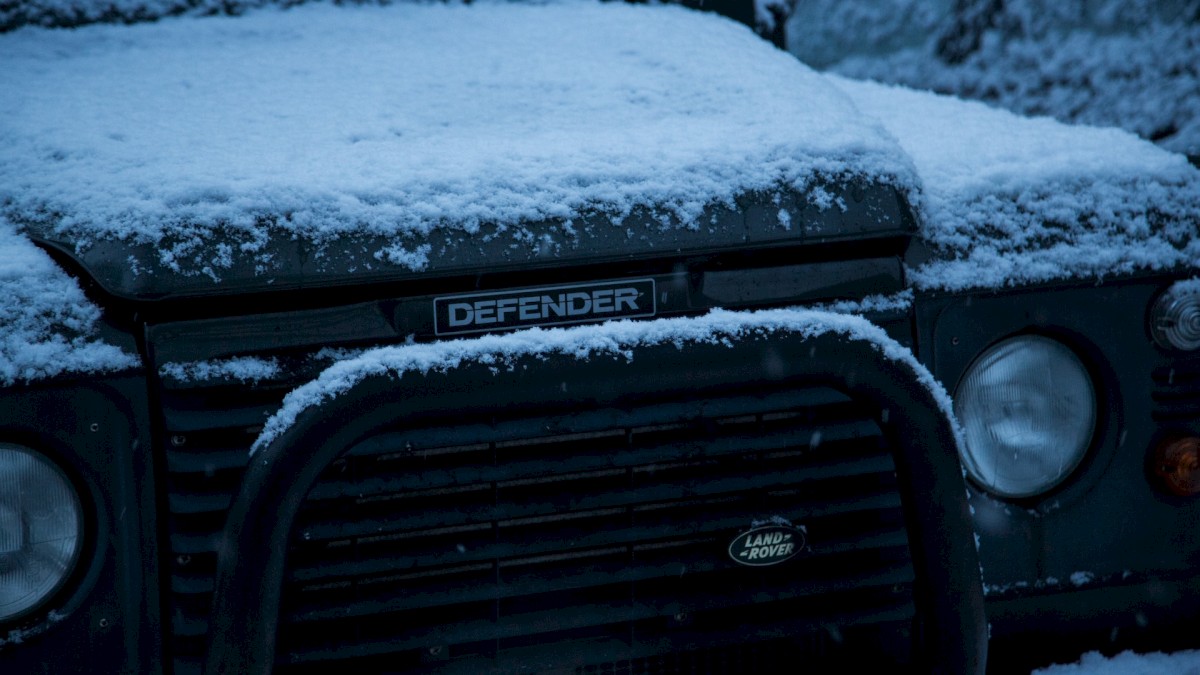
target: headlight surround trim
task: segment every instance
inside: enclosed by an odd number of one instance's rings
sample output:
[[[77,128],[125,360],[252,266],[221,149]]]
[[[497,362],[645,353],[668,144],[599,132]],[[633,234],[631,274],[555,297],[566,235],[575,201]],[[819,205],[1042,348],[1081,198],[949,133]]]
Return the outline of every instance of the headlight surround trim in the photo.
[[[1200,349],[1200,284],[1195,280],[1175,282],[1157,298],[1151,308],[1150,331],[1155,342],[1162,348],[1188,352]]]

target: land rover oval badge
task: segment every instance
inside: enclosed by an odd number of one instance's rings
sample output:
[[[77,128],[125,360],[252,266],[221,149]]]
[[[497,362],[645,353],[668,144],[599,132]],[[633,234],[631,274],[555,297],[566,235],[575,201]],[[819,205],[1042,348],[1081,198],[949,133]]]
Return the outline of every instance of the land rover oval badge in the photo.
[[[803,529],[787,525],[773,524],[754,528],[737,536],[729,545],[729,555],[736,562],[744,566],[759,567],[778,565],[794,557],[804,549],[806,541]]]

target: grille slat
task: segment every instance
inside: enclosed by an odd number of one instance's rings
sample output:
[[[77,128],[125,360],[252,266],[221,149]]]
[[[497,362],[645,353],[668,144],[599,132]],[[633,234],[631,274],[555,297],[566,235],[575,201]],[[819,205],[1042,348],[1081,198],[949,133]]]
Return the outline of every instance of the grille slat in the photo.
[[[632,409],[594,409],[560,414],[553,417],[495,420],[487,424],[467,422],[450,426],[434,426],[418,429],[380,433],[363,440],[348,449],[345,455],[351,457],[392,453],[400,449],[442,448],[471,445],[485,439],[494,443],[515,442],[525,444],[533,440],[565,434],[580,434],[618,429],[651,428],[656,425],[690,421],[696,417],[695,403],[673,401],[669,402],[644,404]],[[815,386],[740,396],[733,394],[727,397],[709,399],[703,404],[705,416],[712,419],[734,416],[755,409],[813,409],[852,403],[848,396],[831,387]]]
[[[217,531],[210,534],[189,535],[183,534],[172,534],[170,538],[172,552],[176,554],[191,555],[215,552],[219,543],[220,535]]]
[[[190,448],[186,451],[172,450],[167,450],[167,462],[174,474],[199,474],[210,475],[219,471],[244,470],[248,461],[248,454],[245,447],[235,448]]]
[[[176,433],[184,434],[210,430],[216,427],[247,429],[261,427],[270,416],[278,407],[277,400],[256,405],[238,406],[239,393],[230,393],[226,396],[214,397],[213,401],[207,401],[196,409],[165,408],[163,412],[167,428]],[[211,410],[219,410],[221,414],[219,420],[215,420]],[[285,393],[280,391],[279,398]]]
[[[632,545],[642,542],[660,541],[679,536],[711,535],[743,528],[754,519],[755,511],[750,505],[738,504],[732,509],[726,509],[721,516],[709,516],[702,520],[680,520],[636,527],[619,527],[607,522],[611,530],[598,534],[581,534],[568,538],[569,533],[559,537],[551,529],[540,542],[535,535],[494,544],[491,528],[483,531],[487,541],[479,546],[467,547],[463,542],[470,541],[460,533],[424,547],[411,545],[411,540],[402,540],[394,546],[381,546],[371,550],[360,550],[359,558],[351,562],[337,562],[342,552],[333,548],[323,557],[320,552],[306,556],[307,551],[300,551],[291,568],[291,579],[310,582],[331,578],[380,574],[396,568],[396,556],[404,555],[413,565],[428,568],[488,560],[520,559],[559,550],[569,541],[573,549],[596,548],[615,545]],[[880,513],[886,509],[899,509],[899,497],[893,491],[802,506],[798,511],[804,514],[797,522],[808,522],[813,518],[850,514],[858,512]],[[684,508],[696,508],[697,504],[688,504]]]
[[[419,574],[393,579],[391,583],[375,583],[364,591],[370,593],[370,599],[347,602],[347,589],[363,592],[352,584],[342,585],[332,584],[311,595],[324,591],[328,596],[320,601],[310,600],[303,611],[289,615],[288,621],[296,623],[335,620],[350,617],[390,613],[507,598],[530,594],[541,594],[628,582],[676,578],[684,574],[704,574],[728,567],[707,545],[698,551],[694,545],[711,541],[707,538],[676,542],[680,546],[693,545],[691,551],[669,549],[670,561],[630,562],[628,549],[605,549],[585,552],[571,562],[590,555],[596,559],[582,572],[575,566],[536,565],[532,572],[498,574],[491,565],[444,568],[435,574]],[[851,553],[863,547],[880,550],[891,549],[902,554],[907,542],[905,531],[898,529],[838,542],[824,542],[819,553],[812,554],[813,559]]]
[[[345,514],[335,510],[332,517],[320,520],[305,518],[298,524],[306,540],[338,539],[386,534],[424,528],[513,520],[533,516],[637,505],[683,499],[740,493],[751,489],[768,490],[824,478],[866,475],[890,471],[891,465],[887,457],[874,457],[774,473],[765,481],[761,474],[764,467],[735,476],[722,477],[710,475],[689,479],[668,485],[655,484],[639,489],[620,489],[621,484],[630,480],[625,471],[603,477],[612,479],[597,486],[586,484],[588,476],[576,477],[575,483],[530,502],[521,503],[517,495],[511,500],[504,499],[506,485],[485,484],[469,494],[453,493],[446,499],[415,507],[416,498],[400,500],[406,508],[401,512],[346,523]],[[572,487],[584,490],[607,486],[608,490],[581,494]],[[572,477],[563,477],[564,482],[572,482]],[[500,504],[493,503],[498,492]]]
[[[379,467],[379,474],[359,480],[347,479],[323,481],[308,496],[309,501],[348,497],[366,497],[374,495],[469,484],[497,482],[595,469],[633,466],[640,463],[679,461],[702,451],[709,458],[735,453],[760,452],[810,445],[815,436],[825,443],[873,436],[874,424],[863,421],[849,421],[825,426],[813,425],[786,433],[728,438],[715,442],[699,439],[632,451],[625,448],[624,433],[618,443],[606,437],[593,444],[599,448],[585,447],[582,451],[577,447],[555,467],[548,466],[545,458],[508,460],[500,455],[499,463],[480,466],[458,467],[451,471],[438,466],[422,467],[429,462],[419,455],[399,464],[390,474],[387,465]],[[419,451],[403,449],[412,446],[398,437],[392,451],[411,455]],[[476,453],[489,455],[493,450],[480,448]]]
[[[194,575],[185,575],[176,573],[171,575],[170,586],[172,592],[189,595],[199,595],[211,593],[214,588],[214,581],[210,573],[209,575],[200,574]]]
[[[1192,359],[1187,360],[1181,359],[1171,365],[1155,368],[1152,372],[1153,388],[1151,392],[1151,398],[1153,402],[1152,416],[1156,421],[1183,426],[1195,425],[1200,407],[1200,360]]]
[[[209,513],[221,513],[227,511],[232,503],[233,497],[232,493],[192,493],[188,494],[176,492],[169,495],[169,509],[172,514],[191,515]]]
[[[673,616],[683,612],[714,612],[750,605],[759,606],[770,603],[784,603],[813,596],[826,596],[843,592],[862,594],[881,590],[890,596],[898,584],[907,584],[912,578],[911,568],[905,565],[898,565],[850,580],[845,579],[822,584],[793,585],[784,590],[748,590],[735,593],[674,590],[669,597],[652,598],[648,602],[572,604],[570,613],[558,609],[522,614],[495,620],[459,621],[446,628],[423,627],[401,634],[386,630],[391,627],[385,621],[374,624],[379,631],[367,640],[355,641],[350,635],[340,636],[326,649],[302,647],[290,650],[289,661],[295,663],[316,660],[342,659],[411,650],[425,650],[435,646],[493,641],[539,634],[584,629],[599,625],[619,624]],[[818,611],[808,613],[815,622],[827,622],[843,616],[853,616],[859,622],[864,616],[836,609],[822,602]],[[789,617],[803,616],[804,612],[793,609],[787,612]]]
[[[206,635],[208,630],[208,622],[204,616],[199,612],[190,613],[182,611],[177,611],[174,620],[174,630],[175,634],[183,637],[198,637]]]
[[[734,675],[780,672],[782,663],[802,672],[848,672],[857,663],[868,669],[888,666],[878,654],[849,656],[835,649],[846,640],[844,631],[820,630],[809,618],[773,624],[775,633],[786,637],[747,644],[739,643],[731,631],[679,631],[672,635],[630,643],[612,639],[566,640],[553,643],[556,660],[548,660],[545,646],[509,648],[512,663],[521,665],[505,669],[496,668],[492,659],[467,656],[411,669],[415,673],[436,673],[440,675],[477,675],[482,672],[509,673],[549,672],[576,675]],[[863,617],[868,624],[902,620],[910,608],[899,606]],[[623,653],[625,657],[616,662],[606,661],[614,653]],[[391,663],[378,669],[388,671]],[[321,672],[312,668],[304,672]]]

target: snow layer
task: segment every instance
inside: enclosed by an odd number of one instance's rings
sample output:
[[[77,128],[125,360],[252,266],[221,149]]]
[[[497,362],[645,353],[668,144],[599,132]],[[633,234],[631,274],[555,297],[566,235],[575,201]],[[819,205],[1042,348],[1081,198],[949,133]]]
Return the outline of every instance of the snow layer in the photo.
[[[255,357],[233,357],[235,358],[187,362],[171,362],[162,365],[159,370],[161,376],[185,382],[204,382],[216,380],[234,380],[245,383],[254,383],[279,376],[282,371],[278,359],[272,358],[266,359]]]
[[[1050,115],[1068,122],[1121,127],[1178,152],[1200,154],[1200,25],[1188,26],[1152,24],[1131,34],[1101,35],[1086,31],[1072,31],[1055,40],[1016,40],[1000,48],[974,56],[961,65],[949,66],[915,51],[902,52],[884,61],[859,60],[838,66],[840,71],[857,77],[888,75],[887,80],[983,100],[1023,114]]]
[[[813,68],[826,69],[852,57],[879,59],[901,50],[923,46],[952,13],[954,0],[800,0],[786,23],[787,49]]]
[[[1138,654],[1131,652],[1125,652],[1112,657],[1105,657],[1097,652],[1086,653],[1076,664],[1057,665],[1037,670],[1031,675],[1200,675],[1200,651],[1182,651],[1171,654],[1154,653],[1146,654]]]
[[[252,6],[267,4],[270,0],[109,0],[100,2],[93,0],[22,0],[18,2],[7,2],[0,4],[0,30],[9,30],[27,24],[50,26],[74,26],[101,21],[127,22],[151,20],[185,12],[207,14],[236,11]]]
[[[70,373],[100,373],[137,367],[138,358],[97,337],[101,311],[87,299],[77,283],[44,253],[16,231],[12,224],[0,216],[0,387]]]
[[[1058,0],[1006,0],[1000,3],[975,0],[951,6],[947,0],[806,0],[788,25],[789,49],[809,63],[857,78],[865,78],[980,99],[1026,115],[1049,115],[1068,122],[1121,127],[1174,151],[1200,155],[1200,3],[1195,0],[1091,0],[1084,2],[1062,2]]]
[[[953,415],[951,399],[943,387],[910,351],[889,337],[882,329],[860,317],[803,309],[777,309],[749,312],[715,310],[701,317],[662,319],[651,321],[619,321],[571,328],[533,329],[502,335],[487,335],[473,339],[377,348],[332,365],[312,381],[290,392],[251,448],[252,455],[292,426],[300,413],[347,392],[368,377],[384,375],[395,377],[447,371],[469,362],[479,362],[497,369],[510,368],[519,357],[563,355],[582,360],[600,357],[635,359],[635,348],[670,343],[682,350],[688,344],[704,343],[732,345],[732,341],[780,333],[795,333],[809,338],[831,333],[868,342],[886,358],[911,368],[917,381],[931,391],[943,413],[952,421],[957,440],[961,443],[962,433]]]
[[[935,94],[828,75],[829,79],[847,93],[861,110],[881,120],[915,162],[923,187],[921,234],[937,257],[911,271],[910,279],[917,288],[957,290],[1008,286],[1072,277],[1102,277],[1138,271],[1200,265],[1200,172],[1181,156],[1165,151],[1122,130],[1065,125],[1049,118],[1026,118],[977,103]]]
[[[253,10],[240,17],[176,18],[132,26],[94,25],[69,31],[24,28],[0,37],[0,214],[83,245],[100,238],[161,245],[161,263],[180,271],[216,275],[240,256],[255,256],[271,237],[324,243],[348,233],[394,237],[374,257],[412,270],[423,268],[432,232],[478,234],[483,224],[507,228],[514,241],[533,241],[537,222],[599,212],[619,221],[637,207],[650,208],[673,226],[696,228],[705,205],[726,204],[746,191],[808,186],[814,179],[862,175],[909,187],[915,181],[909,161],[877,124],[858,115],[851,104],[819,75],[730,20],[673,6],[562,0],[536,5],[483,1],[468,6],[413,2],[382,7],[310,5]]]
[[[1171,287],[1177,293],[1181,295],[1191,295],[1200,294],[1200,277],[1194,277],[1190,279],[1178,282]]]
[[[859,300],[843,300],[830,303],[821,303],[811,306],[810,309],[846,314],[859,315],[877,313],[908,312],[911,308],[915,297],[911,289],[907,289],[897,293],[886,295],[872,295],[866,296]]]

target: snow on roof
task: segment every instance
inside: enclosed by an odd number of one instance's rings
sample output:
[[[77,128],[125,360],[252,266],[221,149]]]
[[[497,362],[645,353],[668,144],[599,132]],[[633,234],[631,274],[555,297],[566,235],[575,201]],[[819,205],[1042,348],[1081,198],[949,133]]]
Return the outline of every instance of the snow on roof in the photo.
[[[475,361],[498,369],[511,368],[518,358],[529,356],[543,358],[553,355],[572,356],[582,361],[601,356],[634,360],[636,348],[670,343],[681,349],[689,343],[732,344],[732,340],[792,332],[808,338],[832,333],[871,344],[884,358],[909,367],[918,382],[930,391],[942,412],[950,421],[959,444],[963,434],[953,413],[953,406],[947,391],[915,357],[911,351],[894,340],[881,328],[861,317],[823,311],[792,308],[751,312],[716,310],[699,317],[635,321],[625,320],[570,328],[530,329],[502,335],[486,335],[477,338],[383,347],[350,354],[348,358],[328,367],[315,379],[287,394],[280,408],[269,419],[251,448],[251,455],[272,442],[293,425],[302,412],[344,394],[369,377],[383,375],[400,377],[450,370]]]
[[[42,251],[16,232],[11,223],[0,217],[0,387],[68,373],[115,371],[138,366],[137,358],[115,346],[106,343],[97,336],[100,312],[84,295],[77,283]]]
[[[1049,115],[1065,122],[1121,127],[1174,152],[1200,155],[1200,5],[1194,0],[1089,0],[1082,2],[1039,0],[974,1],[965,4],[942,0],[804,0],[789,24],[790,49],[807,63],[858,79],[870,79],[982,100],[1024,115]]]
[[[187,271],[182,255],[210,242],[216,227],[235,242],[210,252],[202,263],[219,271],[236,257],[262,251],[269,236],[325,242],[348,233],[397,237],[375,257],[418,271],[428,260],[425,242],[434,231],[478,234],[481,224],[496,224],[525,241],[532,223],[599,211],[619,220],[637,207],[650,207],[677,226],[696,228],[705,205],[727,204],[744,192],[810,185],[813,179],[859,175],[909,187],[914,180],[911,163],[879,125],[860,116],[846,98],[817,74],[731,20],[674,6],[556,0],[543,4],[478,2],[471,5],[406,3],[380,7],[311,5],[252,10],[239,17],[172,18],[144,25],[95,25],[67,31],[25,27],[0,38],[0,214],[71,241],[184,242],[161,249],[162,263]]]
[[[11,30],[24,25],[63,26],[74,26],[103,21],[122,22],[148,21],[177,14],[186,13],[198,14],[233,13],[252,7],[270,3],[277,0],[107,0],[100,2],[93,0],[22,0],[18,2],[7,2],[0,4],[0,30]]]
[[[1083,655],[1077,663],[1056,665],[1033,671],[1034,675],[1200,675],[1200,650],[1183,650],[1171,654],[1157,653],[1138,654],[1133,652],[1123,652],[1114,656],[1107,657],[1098,652],[1089,652]]]
[[[1009,286],[1072,277],[1096,277],[1179,266],[1200,267],[1200,172],[1181,155],[1172,154],[1121,130],[1067,125],[1048,118],[1026,118],[977,103],[935,94],[828,75],[863,111],[881,120],[915,162],[923,188],[923,235],[937,257],[911,271],[910,279],[917,288],[954,290]]]

